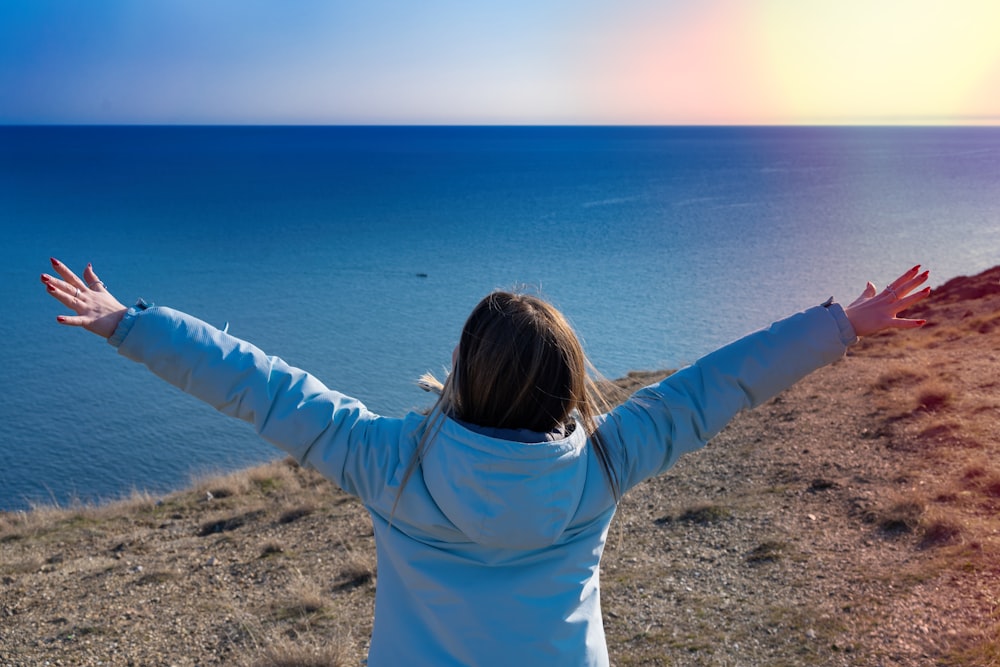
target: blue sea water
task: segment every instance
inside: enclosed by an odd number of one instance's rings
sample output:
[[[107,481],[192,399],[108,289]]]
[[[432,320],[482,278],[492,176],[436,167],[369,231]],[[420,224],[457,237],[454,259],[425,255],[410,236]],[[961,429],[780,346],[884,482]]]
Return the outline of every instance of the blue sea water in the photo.
[[[677,367],[750,330],[834,295],[849,302],[870,278],[880,286],[917,262],[932,269],[932,284],[1000,264],[1000,128],[353,127],[0,127],[0,370],[0,509],[113,498],[136,488],[160,492],[186,485],[193,477],[281,456],[243,424],[225,418],[161,382],[88,333],[55,325],[61,309],[37,281],[53,254],[80,270],[90,260],[113,292],[128,304],[138,297],[186,310],[313,372],[332,387],[358,397],[376,412],[396,416],[430,401],[412,382],[423,372],[444,370],[468,310],[490,289],[522,286],[539,293],[568,313],[597,369],[610,378],[634,369]]]

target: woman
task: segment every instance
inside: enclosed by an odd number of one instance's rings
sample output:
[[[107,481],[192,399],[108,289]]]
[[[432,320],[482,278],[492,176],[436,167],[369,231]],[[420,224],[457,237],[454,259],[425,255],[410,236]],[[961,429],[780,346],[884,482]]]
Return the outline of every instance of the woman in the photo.
[[[535,297],[497,292],[486,297],[469,315],[453,358],[454,367],[431,414],[391,419],[375,415],[354,399],[325,387],[319,380],[191,316],[142,303],[127,309],[107,291],[89,264],[81,279],[58,260],[51,260],[59,277],[41,275],[50,294],[77,314],[56,317],[61,324],[83,327],[105,338],[124,356],[147,365],[157,375],[228,414],[252,423],[259,434],[362,500],[374,523],[379,575],[369,665],[608,665],[608,657],[600,612],[599,562],[618,499],[638,483],[669,468],[681,454],[701,447],[742,409],[757,406],[817,368],[839,359],[856,338],[890,328],[919,327],[924,321],[896,318],[897,314],[928,295],[927,273],[914,266],[878,294],[871,283],[846,310],[830,300],[721,348],[604,414],[586,376],[586,361],[576,337],[559,311]]]

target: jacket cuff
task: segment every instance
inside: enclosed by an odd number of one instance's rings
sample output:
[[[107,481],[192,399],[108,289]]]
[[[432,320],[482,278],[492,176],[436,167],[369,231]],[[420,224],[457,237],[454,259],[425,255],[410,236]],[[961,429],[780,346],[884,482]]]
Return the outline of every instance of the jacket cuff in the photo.
[[[154,306],[140,298],[136,303],[128,309],[111,336],[107,339],[109,344],[117,349],[131,330],[137,317],[143,312]]]
[[[833,318],[839,329],[841,340],[845,346],[851,346],[859,342],[859,338],[856,333],[845,311],[841,305],[835,302],[831,302],[824,305]]]

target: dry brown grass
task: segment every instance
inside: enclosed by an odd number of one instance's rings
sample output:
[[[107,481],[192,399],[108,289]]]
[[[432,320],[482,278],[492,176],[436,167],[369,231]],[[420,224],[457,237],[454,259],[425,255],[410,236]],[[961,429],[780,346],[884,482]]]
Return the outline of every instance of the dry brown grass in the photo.
[[[781,540],[774,539],[763,541],[746,554],[746,561],[751,564],[757,565],[777,562],[786,556],[790,548],[788,542]]]
[[[961,328],[968,332],[979,334],[987,334],[994,333],[1000,326],[1000,313],[989,313],[972,316],[961,321]]]
[[[175,568],[170,567],[166,568],[160,568],[154,569],[148,572],[143,571],[142,574],[136,582],[136,585],[150,585],[161,584],[176,580],[184,575],[180,571]]]
[[[916,409],[928,412],[936,412],[951,406],[954,402],[956,397],[955,390],[946,383],[939,379],[930,379],[923,382],[916,388]]]
[[[263,506],[253,505],[249,507],[240,507],[238,513],[227,512],[204,521],[199,530],[198,535],[202,537],[236,530],[248,524],[252,524],[265,515],[267,511]]]
[[[0,541],[30,538],[38,538],[48,533],[75,528],[82,528],[111,520],[121,520],[132,521],[135,517],[147,514],[157,507],[157,500],[150,494],[136,491],[127,497],[108,503],[90,503],[74,502],[67,506],[62,506],[43,504],[34,504],[29,511],[4,512],[0,513]]]
[[[32,573],[40,571],[47,562],[41,555],[33,554],[16,560],[6,560],[0,564],[0,575],[8,575]]]
[[[302,503],[284,511],[278,519],[279,523],[290,523],[310,515],[317,511],[317,506],[313,503]]]
[[[324,612],[330,603],[330,598],[324,592],[321,586],[311,578],[303,575],[300,571],[295,570],[295,576],[283,596],[272,604],[272,614],[279,619],[297,619],[312,616]]]
[[[936,419],[922,424],[917,436],[920,441],[929,446],[972,446],[972,442],[968,442],[964,434],[965,427],[960,420],[953,418]]]
[[[995,513],[1000,507],[1000,468],[989,459],[978,457],[964,465],[959,479],[952,486],[954,493],[964,501],[965,506],[984,512]]]
[[[351,663],[345,660],[338,649],[326,647],[306,647],[289,643],[285,646],[272,646],[264,651],[250,663],[251,667],[346,667]]]
[[[195,479],[192,485],[192,491],[201,498],[219,500],[232,497],[245,497],[251,495],[270,497],[280,497],[284,495],[293,495],[308,485],[307,476],[302,474],[302,469],[288,458],[281,460],[277,460],[254,467],[229,473],[208,475]]]
[[[671,521],[677,521],[686,523],[701,524],[710,524],[730,518],[733,515],[731,509],[723,505],[711,503],[700,503],[681,510],[675,515],[670,515],[659,520],[660,522]]]
[[[260,557],[265,558],[286,552],[283,544],[275,540],[268,540],[262,546],[260,552]]]
[[[955,517],[939,515],[933,518],[927,518],[921,522],[921,532],[920,547],[925,548],[940,547],[955,544],[962,541],[964,530],[962,523]]]
[[[335,585],[336,589],[345,589],[375,583],[377,572],[377,565],[373,554],[362,552],[354,548],[346,542],[341,542],[341,565]]]
[[[266,647],[257,651],[242,661],[244,667],[353,667],[358,664],[350,647],[350,638],[298,638],[293,640],[283,636],[269,641]]]
[[[927,374],[909,364],[895,364],[879,375],[872,387],[882,392],[892,391],[900,388],[913,386],[926,379]]]
[[[869,520],[876,525],[884,535],[893,537],[912,533],[917,530],[927,509],[926,501],[921,496],[914,495],[897,498],[873,514],[869,516]]]
[[[326,625],[311,625],[306,618],[298,617],[294,626],[290,626],[285,623],[275,625],[260,617],[247,614],[239,609],[232,608],[219,611],[234,619],[233,641],[240,647],[233,658],[225,660],[224,664],[235,664],[241,667],[354,667],[359,664],[361,658],[357,649],[357,640],[351,633],[352,622],[345,619]],[[303,584],[308,589],[312,584]]]

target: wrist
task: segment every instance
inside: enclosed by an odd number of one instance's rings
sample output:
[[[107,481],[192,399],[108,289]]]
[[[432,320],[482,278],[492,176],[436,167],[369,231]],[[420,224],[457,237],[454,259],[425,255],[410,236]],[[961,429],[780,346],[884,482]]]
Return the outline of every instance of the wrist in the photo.
[[[847,347],[855,344],[859,341],[859,336],[849,314],[850,308],[845,308],[836,302],[832,296],[828,300],[820,305],[829,311],[838,327],[842,341]]]
[[[150,308],[153,304],[148,303],[140,298],[134,305],[117,313],[118,320],[112,333],[107,339],[108,343],[115,347],[120,345],[131,329],[134,324],[136,319],[141,313]]]
[[[110,339],[120,325],[127,312],[127,308],[123,306],[120,310],[114,311],[102,318],[104,321],[104,327],[102,327],[101,335],[106,339]]]

